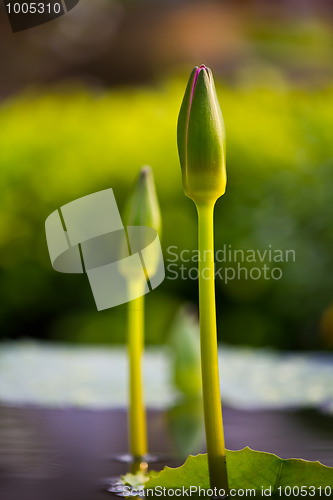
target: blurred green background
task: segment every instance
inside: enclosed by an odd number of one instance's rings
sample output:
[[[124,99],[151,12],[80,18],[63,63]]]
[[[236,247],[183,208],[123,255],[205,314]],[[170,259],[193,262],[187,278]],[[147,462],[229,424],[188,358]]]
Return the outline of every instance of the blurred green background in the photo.
[[[333,100],[332,27],[333,7],[329,2],[195,1],[162,1],[82,0],[74,10],[62,18],[24,32],[12,34],[2,6],[0,12],[1,66],[4,70],[0,86],[0,321],[2,338],[34,337],[44,339],[85,343],[121,343],[125,341],[126,305],[98,313],[85,276],[57,274],[51,267],[44,234],[44,220],[55,208],[80,197],[112,186],[121,211],[125,205],[141,166],[148,163],[153,168],[163,217],[163,250],[168,267],[168,246],[177,246],[176,252],[196,248],[196,216],[194,204],[183,195],[176,143],[177,116],[191,67],[204,63],[212,68],[227,131],[228,190],[215,208],[216,250],[229,245],[234,249],[294,249],[296,262],[277,263],[284,275],[279,280],[236,279],[227,283],[217,278],[217,300],[219,339],[234,344],[275,347],[282,349],[329,349],[333,347],[333,298],[332,275],[333,253]],[[147,297],[147,343],[165,343],[173,317],[184,302],[197,303],[197,280],[172,279],[167,266],[165,282]],[[183,262],[189,269],[197,263]],[[247,263],[248,267],[264,265]]]

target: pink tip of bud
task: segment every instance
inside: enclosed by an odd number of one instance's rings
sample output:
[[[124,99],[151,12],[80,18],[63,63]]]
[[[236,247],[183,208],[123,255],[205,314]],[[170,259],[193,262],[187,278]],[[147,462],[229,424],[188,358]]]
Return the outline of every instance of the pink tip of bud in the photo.
[[[192,88],[190,102],[189,107],[189,111],[191,110],[192,100],[193,100],[194,90],[196,85],[197,79],[201,70],[207,70],[206,66],[203,63],[201,66],[197,68],[193,83],[193,87]]]

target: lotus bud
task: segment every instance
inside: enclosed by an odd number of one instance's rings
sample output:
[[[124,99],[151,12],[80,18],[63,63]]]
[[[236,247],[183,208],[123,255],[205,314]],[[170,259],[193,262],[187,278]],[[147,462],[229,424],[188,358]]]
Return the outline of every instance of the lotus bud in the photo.
[[[141,170],[132,195],[125,210],[125,219],[127,229],[131,234],[129,245],[132,254],[146,248],[146,271],[150,277],[154,276],[161,264],[161,256],[160,247],[150,246],[155,232],[161,234],[161,214],[155,187],[152,169],[148,166],[144,166]],[[125,270],[120,262],[121,273],[129,277],[131,281],[136,281],[137,277],[137,273],[129,265]],[[138,227],[138,230],[133,232],[133,226]],[[122,250],[126,252],[127,248]]]
[[[140,172],[133,195],[128,204],[125,219],[127,226],[146,226],[154,228],[159,234],[161,231],[161,218],[160,209],[157,197],[152,170],[149,166],[143,166]]]
[[[203,65],[193,69],[184,96],[179,114],[177,134],[179,155],[182,171],[183,185],[185,194],[195,202],[214,202],[224,194],[226,185],[225,156],[225,128],[215,89],[213,77],[211,70]]]

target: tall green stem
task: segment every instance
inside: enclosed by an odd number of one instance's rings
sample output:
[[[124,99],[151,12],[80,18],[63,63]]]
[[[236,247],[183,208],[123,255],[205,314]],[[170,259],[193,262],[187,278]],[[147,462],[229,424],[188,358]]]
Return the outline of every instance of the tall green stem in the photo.
[[[129,413],[129,441],[131,454],[135,457],[141,457],[147,453],[147,441],[146,414],[143,396],[142,369],[141,364],[144,345],[144,295],[131,301],[128,306],[128,343],[129,365],[129,394],[130,398]]]
[[[213,216],[215,202],[197,203],[198,221],[198,235],[199,241],[198,245],[200,258],[199,263],[199,304],[200,326],[201,359],[204,414],[208,460],[211,488],[216,487],[228,491],[224,436],[223,427],[218,364],[217,332],[216,321],[215,288],[214,249]]]

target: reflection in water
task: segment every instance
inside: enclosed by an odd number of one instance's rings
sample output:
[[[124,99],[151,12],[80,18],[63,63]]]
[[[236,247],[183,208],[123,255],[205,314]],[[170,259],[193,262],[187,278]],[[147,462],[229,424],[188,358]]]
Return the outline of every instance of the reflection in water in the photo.
[[[175,449],[175,453],[182,458],[186,457],[190,454],[196,454],[202,448],[202,444],[204,441],[203,406],[201,397],[195,398],[185,398],[179,401],[178,404],[167,410],[166,414],[168,430]]]
[[[176,405],[165,411],[165,420],[169,439],[171,440],[173,449],[174,458],[165,456],[163,461],[159,462],[162,456],[156,455],[147,456],[147,461],[143,461],[140,458],[136,459],[130,455],[125,455],[118,457],[118,460],[128,463],[130,474],[138,474],[137,479],[139,482],[140,474],[148,472],[148,467],[155,469],[154,463],[158,465],[157,470],[167,464],[173,466],[181,464],[172,464],[172,460],[182,461],[190,454],[197,454],[202,447],[204,440],[203,407],[201,396],[200,397],[184,398],[178,401]],[[128,496],[129,486],[125,486],[120,477],[111,479],[106,489],[115,496],[124,497]],[[133,496],[134,492],[132,489],[131,498],[142,498],[138,496]],[[137,490],[141,489],[138,484]]]

